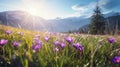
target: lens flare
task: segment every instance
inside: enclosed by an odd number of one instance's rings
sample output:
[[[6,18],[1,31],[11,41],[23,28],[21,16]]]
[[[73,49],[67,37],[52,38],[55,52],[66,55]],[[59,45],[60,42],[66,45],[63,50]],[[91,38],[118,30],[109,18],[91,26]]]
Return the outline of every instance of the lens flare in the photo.
[[[24,10],[32,15],[44,17],[44,13],[45,11],[46,10],[42,9],[46,7],[42,4],[37,3],[37,1],[35,0],[22,0],[22,1],[24,4]]]

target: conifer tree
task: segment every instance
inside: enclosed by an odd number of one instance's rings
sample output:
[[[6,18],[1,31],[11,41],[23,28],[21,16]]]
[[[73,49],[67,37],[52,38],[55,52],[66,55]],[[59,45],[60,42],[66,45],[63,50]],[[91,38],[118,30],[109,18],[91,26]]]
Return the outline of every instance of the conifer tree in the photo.
[[[106,22],[104,17],[103,17],[99,7],[97,3],[96,10],[95,8],[94,13],[91,20],[90,29],[90,33],[93,34],[105,34],[105,28],[106,24],[105,26]]]

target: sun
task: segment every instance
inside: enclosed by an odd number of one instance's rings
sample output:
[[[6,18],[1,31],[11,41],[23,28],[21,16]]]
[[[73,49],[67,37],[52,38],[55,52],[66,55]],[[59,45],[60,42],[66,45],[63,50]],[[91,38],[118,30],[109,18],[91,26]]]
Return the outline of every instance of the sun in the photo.
[[[37,16],[47,19],[53,18],[55,15],[51,10],[49,6],[43,2],[42,1],[34,0],[20,0],[22,1],[24,6],[22,6],[22,10],[23,10],[34,16]]]
[[[24,5],[24,7],[23,7],[25,11],[31,14],[31,15],[40,16],[42,14],[43,10],[41,12],[40,9],[41,11],[41,6],[42,6],[44,5],[39,5],[39,3],[37,3],[33,0],[22,0],[22,1]]]
[[[26,11],[32,15],[37,16],[41,15],[40,14],[40,12],[41,11],[37,10],[37,8],[34,8],[30,7],[32,8],[28,8]]]

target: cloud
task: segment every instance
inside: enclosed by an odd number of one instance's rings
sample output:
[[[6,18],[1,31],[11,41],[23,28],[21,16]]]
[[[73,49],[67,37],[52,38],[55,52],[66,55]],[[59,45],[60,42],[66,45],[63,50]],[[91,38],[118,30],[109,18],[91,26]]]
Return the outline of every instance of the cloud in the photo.
[[[94,2],[89,3],[88,5],[84,5],[78,4],[72,6],[71,8],[75,11],[87,11],[88,9],[95,8],[93,7],[97,4]]]
[[[77,4],[78,5],[73,5],[71,8],[76,11],[83,11],[81,12],[87,11],[86,6],[81,6]]]
[[[73,16],[71,17],[75,16],[77,17],[80,16],[84,16],[88,17],[92,15],[92,13],[96,6],[97,2],[91,2],[88,4],[76,4],[71,7],[74,12],[74,13],[68,16]],[[98,2],[101,9],[103,9],[103,13],[110,12],[110,11],[118,6],[120,6],[119,2],[120,4],[120,0],[99,0]],[[106,9],[107,9],[107,10],[106,11]]]
[[[76,16],[74,17],[82,16],[87,17],[91,15],[91,13],[95,7],[96,3],[97,2],[92,2],[87,5],[85,4],[78,4],[74,5],[71,7],[74,12],[73,14],[69,15],[70,17],[73,16],[71,17]]]
[[[100,0],[99,2],[101,6],[102,7],[106,9],[112,9],[118,7],[116,6],[120,6],[120,0]]]

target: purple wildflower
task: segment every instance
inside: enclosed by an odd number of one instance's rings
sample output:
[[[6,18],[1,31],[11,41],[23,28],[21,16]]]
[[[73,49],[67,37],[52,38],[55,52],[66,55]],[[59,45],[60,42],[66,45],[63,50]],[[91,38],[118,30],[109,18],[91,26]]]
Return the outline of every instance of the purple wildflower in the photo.
[[[116,41],[115,38],[108,38],[108,42],[112,44],[113,43]]]
[[[46,36],[44,39],[45,41],[49,41],[50,37]]]
[[[60,42],[59,41],[55,41],[54,44],[55,46],[59,46],[60,44]]]
[[[13,42],[12,46],[13,45],[15,47],[21,46],[20,45],[20,43],[18,42]]]
[[[40,41],[38,37],[34,38],[33,42],[32,49],[36,52],[40,50],[42,46],[42,42]]]
[[[12,33],[12,32],[13,31],[9,30],[4,31],[7,33],[5,34],[9,34],[8,35]]]
[[[59,50],[56,46],[54,49],[54,52],[58,52]]]
[[[120,64],[120,56],[115,56],[112,60],[112,62],[116,64]]]
[[[2,39],[0,41],[0,46],[5,46],[3,45],[7,44],[8,40]]]
[[[78,44],[73,44],[73,47],[80,51],[83,51],[84,48],[81,44],[77,43]]]
[[[65,43],[61,43],[60,46],[62,49],[67,45]]]
[[[66,38],[65,38],[68,43],[72,43],[73,42],[73,38],[69,37],[68,37]]]
[[[42,44],[42,42],[38,39],[40,38],[34,38],[33,41],[33,43],[38,44]]]
[[[32,48],[35,52],[36,52],[40,50],[42,46],[40,44],[34,45],[33,43]]]
[[[42,45],[42,42],[39,40],[34,43]]]

